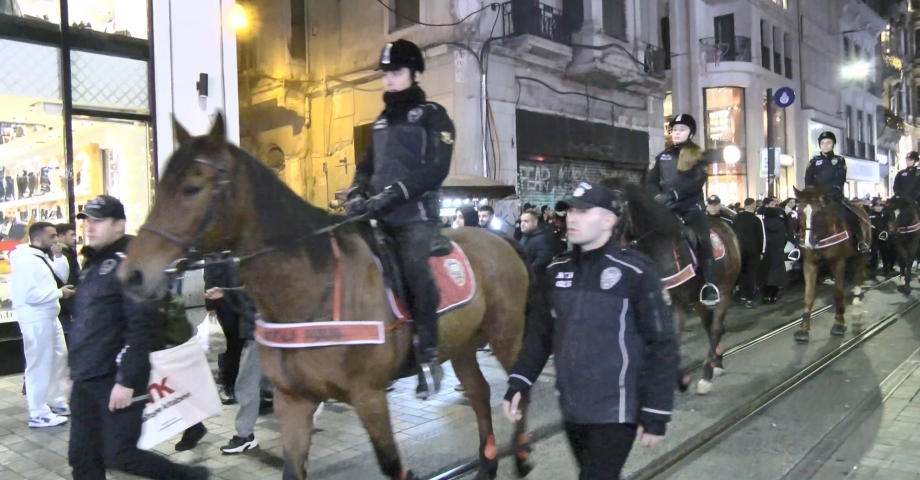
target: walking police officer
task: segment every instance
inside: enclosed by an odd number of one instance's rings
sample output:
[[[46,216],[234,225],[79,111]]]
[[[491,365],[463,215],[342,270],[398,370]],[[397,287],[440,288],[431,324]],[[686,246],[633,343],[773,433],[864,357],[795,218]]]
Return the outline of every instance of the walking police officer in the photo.
[[[917,151],[912,151],[906,155],[907,168],[900,171],[896,175],[892,189],[895,195],[904,198],[916,201],[920,192],[920,168],[918,168],[918,161],[920,161],[920,155]]]
[[[695,135],[697,127],[695,119],[687,114],[678,114],[669,123],[673,145],[666,149],[657,156],[646,177],[646,187],[656,195],[655,200],[666,205],[684,221],[698,236],[697,252],[700,260],[701,271],[705,282],[700,293],[700,301],[704,306],[713,307],[720,302],[720,293],[715,284],[714,261],[709,229],[709,222],[703,206],[704,195],[703,190],[708,178],[707,165],[700,147],[690,140]]]
[[[843,187],[846,182],[847,168],[845,158],[834,153],[834,148],[837,140],[834,133],[825,130],[819,137],[820,153],[811,158],[805,172],[805,185],[820,187],[832,197],[838,210],[846,220],[857,241],[857,247],[860,253],[869,253],[870,250],[864,239],[859,217],[849,206],[844,204]]]
[[[438,392],[443,375],[438,356],[437,309],[439,302],[439,292],[428,263],[433,240],[439,235],[439,188],[449,172],[455,132],[453,123],[442,106],[426,100],[426,94],[417,83],[425,68],[423,55],[418,46],[404,39],[386,44],[380,56],[379,67],[384,72],[383,79],[385,108],[373,126],[370,146],[357,166],[348,208],[348,216],[373,215],[385,231],[396,240],[398,258],[406,280],[411,313],[417,327],[418,353],[423,377],[429,394]]]
[[[626,201],[625,192],[590,183],[581,183],[570,196],[558,204],[556,210],[567,212],[568,240],[575,245],[573,252],[554,261],[547,269],[541,301],[528,321],[523,347],[511,374],[504,404],[505,415],[514,422],[520,420],[519,404],[521,397],[530,390],[551,354],[555,355],[556,383],[567,435],[581,472],[580,480],[617,479],[637,436],[643,445],[654,446],[664,437],[674,401],[674,372],[678,370],[678,346],[671,313],[663,299],[660,271],[651,259],[629,246],[621,246],[612,233]]]

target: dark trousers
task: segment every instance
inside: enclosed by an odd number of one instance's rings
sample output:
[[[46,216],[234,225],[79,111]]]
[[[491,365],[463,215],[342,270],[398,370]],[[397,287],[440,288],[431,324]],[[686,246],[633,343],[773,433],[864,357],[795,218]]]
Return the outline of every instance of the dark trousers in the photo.
[[[699,244],[697,251],[701,263],[713,259],[713,253],[710,236],[710,227],[706,212],[700,209],[693,209],[677,213],[682,219],[684,224],[694,231],[699,237]]]
[[[115,383],[114,375],[88,380],[77,380],[73,382],[70,406],[72,412],[70,438],[68,453],[69,463],[73,469],[73,480],[106,480],[106,470],[116,470],[145,478],[166,480],[201,478],[195,476],[191,467],[171,462],[168,458],[153,452],[139,450],[136,445],[141,434],[144,402],[137,402],[126,408],[110,413],[108,406],[111,393]],[[135,396],[144,393],[135,391]]]
[[[245,339],[241,338],[240,325],[241,317],[231,306],[227,301],[221,301],[216,313],[226,339],[226,351],[218,356],[218,365],[220,382],[226,391],[231,391],[234,387],[239,370],[241,356]]]
[[[440,301],[439,292],[430,268],[429,261],[433,236],[439,234],[437,223],[426,222],[399,226],[388,226],[386,230],[395,240],[398,257],[407,289],[409,308],[417,327],[420,348],[423,350],[437,347],[437,309]]]
[[[567,436],[580,470],[578,480],[619,480],[621,471],[633,446],[637,431],[637,426],[632,424],[577,424],[565,422],[565,428]]]
[[[894,250],[890,245],[888,241],[883,241],[876,239],[872,241],[871,250],[871,255],[868,266],[871,271],[876,271],[880,259],[884,270],[882,271],[886,274],[890,272],[893,266],[893,256],[890,250]]]
[[[761,255],[759,251],[748,251],[742,250],[741,255],[742,264],[740,274],[738,279],[739,291],[741,298],[749,300],[753,300],[756,294],[756,287],[758,283],[760,265],[761,263]]]

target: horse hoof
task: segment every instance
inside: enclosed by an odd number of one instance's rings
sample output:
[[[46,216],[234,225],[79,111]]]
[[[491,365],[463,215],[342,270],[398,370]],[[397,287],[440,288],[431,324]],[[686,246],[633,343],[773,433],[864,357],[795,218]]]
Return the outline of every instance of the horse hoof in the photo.
[[[861,300],[859,296],[853,298],[852,305],[859,305],[861,304]]]
[[[534,465],[526,459],[515,459],[516,474],[518,478],[524,478],[528,476],[534,469]]]
[[[473,480],[494,480],[497,476],[497,470],[493,471],[479,470]]]
[[[427,400],[430,396],[429,391],[425,388],[417,388],[416,394],[416,398],[419,400],[423,401]]]
[[[409,470],[410,471],[407,471],[404,477],[404,480],[420,480],[420,476],[419,478],[413,471]]]
[[[906,295],[910,295],[911,291],[911,287],[908,285],[904,284],[897,287],[897,290],[901,293]]]
[[[687,376],[682,376],[682,377],[678,379],[678,389],[681,393],[685,393],[689,388],[690,384],[690,378]]]
[[[704,379],[700,379],[697,386],[697,395],[707,395],[711,392],[712,388],[712,383]]]
[[[796,342],[802,344],[808,343],[810,335],[808,331],[804,330],[799,330],[795,332],[794,337]]]
[[[836,336],[843,336],[848,328],[845,325],[836,323],[834,324],[833,324],[830,330],[830,334]]]
[[[725,371],[724,369],[719,367],[715,367],[713,370],[713,374],[715,377],[719,377],[723,375],[724,375]]]

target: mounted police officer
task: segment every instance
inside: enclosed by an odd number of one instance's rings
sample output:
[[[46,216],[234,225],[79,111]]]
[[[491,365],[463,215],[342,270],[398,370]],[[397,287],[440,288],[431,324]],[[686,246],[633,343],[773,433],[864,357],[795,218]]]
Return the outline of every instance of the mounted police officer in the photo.
[[[373,215],[383,229],[395,239],[398,256],[406,283],[412,316],[417,326],[417,352],[429,394],[439,391],[443,375],[437,351],[437,309],[439,302],[439,292],[428,264],[432,243],[439,232],[439,188],[449,172],[455,132],[453,123],[442,106],[426,100],[426,94],[417,84],[425,68],[423,54],[417,45],[404,39],[386,44],[380,56],[379,69],[384,71],[383,79],[385,108],[374,124],[370,146],[357,166],[348,206],[348,216]]]
[[[829,194],[838,206],[857,241],[857,247],[860,253],[869,253],[870,249],[864,238],[858,215],[845,202],[843,195],[843,187],[846,182],[847,168],[845,158],[835,154],[834,149],[837,140],[834,133],[825,130],[818,138],[821,152],[810,159],[805,174],[805,185],[819,187]]]
[[[627,201],[625,192],[590,183],[581,183],[571,195],[557,205],[556,211],[567,211],[568,240],[575,246],[571,254],[557,258],[547,269],[542,295],[527,323],[522,349],[512,370],[503,404],[504,413],[513,423],[521,419],[519,408],[520,400],[533,386],[550,356],[555,354],[556,384],[566,433],[580,469],[580,479],[617,479],[637,437],[643,446],[654,446],[664,438],[674,402],[674,373],[679,367],[678,345],[671,312],[663,297],[660,271],[652,259],[630,246],[621,246],[613,232]]]
[[[894,183],[892,188],[895,195],[914,201],[917,201],[920,190],[920,168],[918,168],[918,162],[920,162],[920,155],[915,150],[906,155],[907,168],[899,171],[895,178]]]
[[[704,196],[703,189],[708,177],[707,165],[700,147],[691,141],[696,132],[697,127],[695,119],[687,114],[678,114],[669,123],[673,145],[667,148],[657,156],[646,177],[646,187],[656,195],[655,200],[667,206],[682,219],[685,224],[698,235],[698,255],[705,283],[700,292],[701,304],[712,308],[720,302],[720,293],[715,284],[714,262],[707,215],[703,206]]]

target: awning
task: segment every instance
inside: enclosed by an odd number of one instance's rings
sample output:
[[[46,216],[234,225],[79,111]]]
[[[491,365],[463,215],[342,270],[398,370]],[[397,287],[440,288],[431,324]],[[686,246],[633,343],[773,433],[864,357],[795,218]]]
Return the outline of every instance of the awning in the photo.
[[[471,198],[502,199],[514,195],[516,192],[515,186],[505,184],[500,181],[478,176],[461,174],[453,174],[448,176],[442,185],[441,191],[442,197]]]

